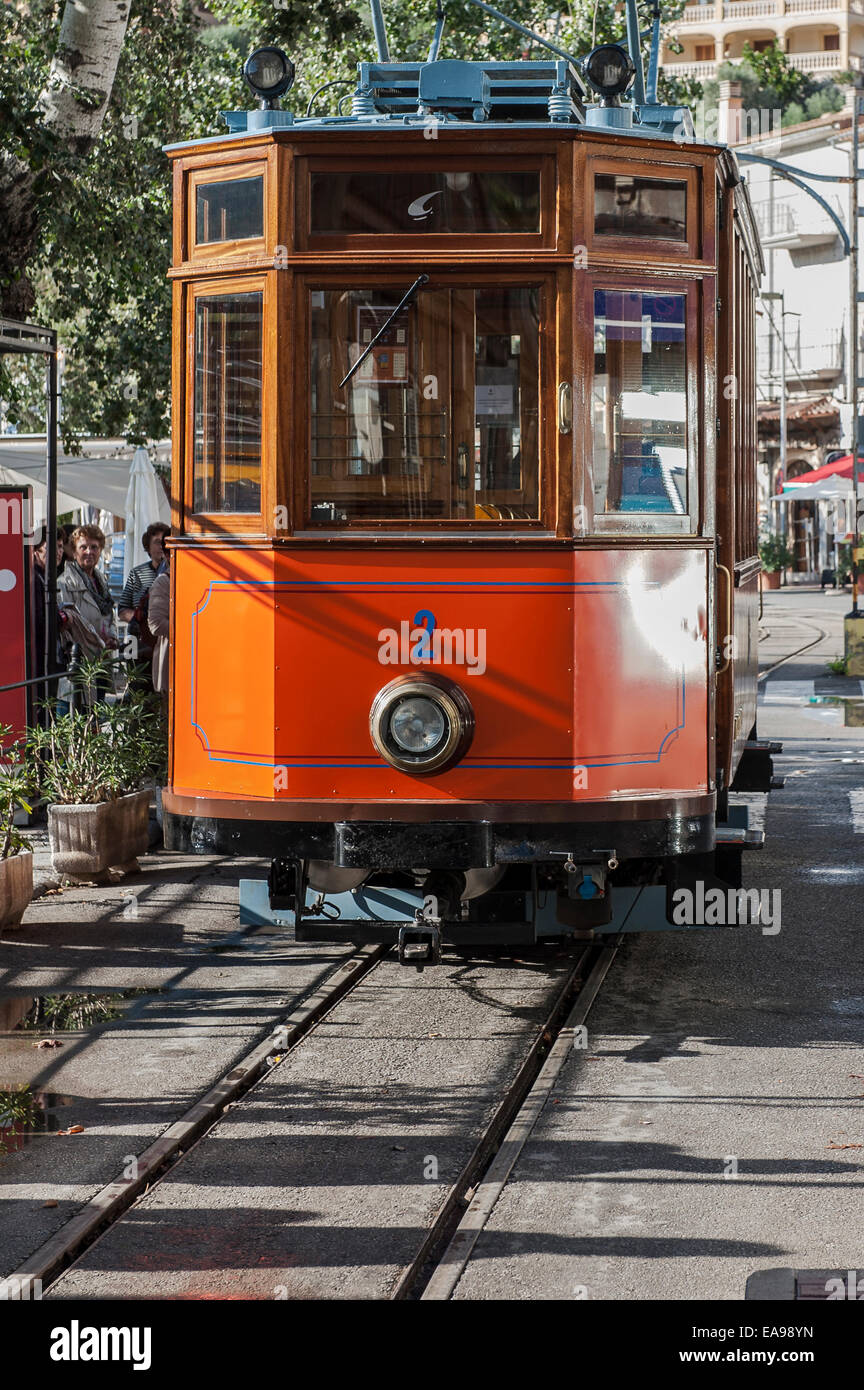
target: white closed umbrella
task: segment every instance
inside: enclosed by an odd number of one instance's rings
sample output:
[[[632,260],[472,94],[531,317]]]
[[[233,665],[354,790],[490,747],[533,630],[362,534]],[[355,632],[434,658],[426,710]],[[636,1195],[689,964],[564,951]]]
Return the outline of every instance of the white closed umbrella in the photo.
[[[157,521],[170,524],[171,516],[169,501],[152,465],[147,449],[142,447],[136,450],[132,460],[125,506],[124,584],[134,566],[143,562],[147,557],[141,546],[141,537],[149,524]]]

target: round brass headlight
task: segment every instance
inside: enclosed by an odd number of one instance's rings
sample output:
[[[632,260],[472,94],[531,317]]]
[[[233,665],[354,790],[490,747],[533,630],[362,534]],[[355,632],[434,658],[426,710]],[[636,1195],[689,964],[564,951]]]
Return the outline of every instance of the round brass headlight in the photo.
[[[467,751],[474,733],[474,714],[468,697],[456,683],[434,672],[420,676],[406,675],[397,678],[379,691],[372,703],[369,722],[373,744],[384,759],[400,771],[418,774],[440,772],[454,765]]]

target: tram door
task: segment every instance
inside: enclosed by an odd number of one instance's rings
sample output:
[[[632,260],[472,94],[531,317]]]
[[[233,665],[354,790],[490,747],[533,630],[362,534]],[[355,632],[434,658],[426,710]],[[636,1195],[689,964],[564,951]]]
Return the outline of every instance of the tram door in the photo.
[[[310,293],[310,444],[313,521],[396,520],[460,521],[533,519],[539,515],[539,288],[478,286],[425,290],[388,324],[405,290],[397,288],[313,289]]]

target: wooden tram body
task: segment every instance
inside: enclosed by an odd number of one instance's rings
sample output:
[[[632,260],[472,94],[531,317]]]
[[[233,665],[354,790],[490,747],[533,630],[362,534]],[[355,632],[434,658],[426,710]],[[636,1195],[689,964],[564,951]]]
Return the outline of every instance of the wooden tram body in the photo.
[[[727,792],[735,777],[766,787],[767,749],[755,742],[758,591],[755,478],[754,297],[762,263],[745,189],[729,150],[671,136],[671,112],[631,129],[587,123],[583,87],[566,63],[444,64],[361,65],[360,114],[346,120],[292,121],[285,112],[252,112],[251,127],[174,148],[174,466],[171,766],[164,804],[169,847],[272,858],[269,904],[305,938],[385,939],[399,931],[407,953],[433,960],[439,935],[468,944],[669,925],[668,893],[693,876],[738,884],[740,850],[755,836],[727,820]],[[450,718],[463,730],[437,767],[412,760]],[[411,285],[428,277],[375,345],[373,341]]]

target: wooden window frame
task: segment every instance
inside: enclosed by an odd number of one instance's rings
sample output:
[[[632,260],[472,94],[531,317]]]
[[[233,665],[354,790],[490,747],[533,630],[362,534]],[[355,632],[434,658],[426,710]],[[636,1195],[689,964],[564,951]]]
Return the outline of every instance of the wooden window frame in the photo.
[[[585,472],[582,497],[591,500],[591,517],[587,535],[602,536],[697,538],[703,533],[703,499],[705,495],[705,445],[710,403],[704,384],[704,365],[709,344],[709,329],[703,322],[703,303],[708,297],[713,280],[708,280],[706,288],[700,280],[682,276],[658,275],[654,266],[647,266],[643,272],[610,270],[587,273],[583,276],[582,297],[576,301],[577,324],[581,312],[582,323],[594,323],[594,290],[634,290],[685,295],[685,312],[688,510],[684,515],[668,512],[593,512],[593,477],[594,455],[593,401],[594,363],[593,334],[583,333],[582,373],[583,390],[580,410],[586,426],[580,431],[584,442],[583,465]],[[574,410],[574,428],[578,430],[579,412]]]
[[[345,288],[406,289],[420,269],[412,267],[393,272],[365,268],[359,273],[346,266],[324,272],[311,270],[294,275],[295,369],[293,398],[294,428],[292,436],[293,494],[290,500],[295,522],[294,535],[305,539],[379,535],[412,537],[418,534],[455,538],[500,537],[508,534],[554,536],[558,509],[558,466],[559,436],[553,401],[557,386],[557,305],[560,289],[554,269],[525,269],[505,273],[489,265],[468,265],[456,270],[431,271],[431,289],[538,288],[540,293],[538,433],[539,518],[526,520],[481,520],[476,518],[427,520],[361,518],[338,524],[315,524],[311,522],[311,466],[309,440],[311,418],[309,384],[310,350],[308,295],[313,291]]]
[[[540,180],[540,226],[537,232],[468,233],[311,233],[311,174],[316,173],[416,173],[418,164],[405,154],[354,159],[343,156],[297,155],[295,159],[296,201],[294,244],[298,252],[335,253],[370,249],[396,251],[409,249],[420,255],[427,251],[453,250],[457,245],[460,256],[466,251],[544,250],[554,252],[557,246],[556,189],[556,152],[512,152],[505,156],[481,156],[454,148],[451,152],[424,159],[422,167],[432,173],[453,171],[455,165],[466,172],[538,173]]]
[[[257,537],[271,534],[273,527],[267,525],[265,519],[276,516],[275,479],[277,393],[276,378],[274,288],[271,276],[261,272],[198,281],[188,286],[183,323],[185,341],[187,345],[184,378],[184,415],[182,484],[183,488],[184,532],[189,535],[245,535]],[[199,300],[245,293],[262,293],[261,498],[261,509],[254,512],[194,512],[195,334],[196,307]]]
[[[597,257],[620,255],[647,257],[659,263],[702,259],[702,169],[694,165],[665,162],[661,159],[638,161],[588,153],[584,185],[585,235],[587,250]],[[640,237],[595,231],[595,177],[599,174],[622,175],[686,184],[686,239],[682,241],[653,237]]]
[[[270,160],[266,156],[256,159],[200,166],[186,170],[186,228],[185,247],[187,260],[196,262],[217,260],[239,256],[260,256],[265,254],[271,242],[270,189]],[[196,215],[197,191],[200,185],[221,183],[254,178],[262,178],[262,236],[224,241],[199,243],[196,239],[197,219]]]

